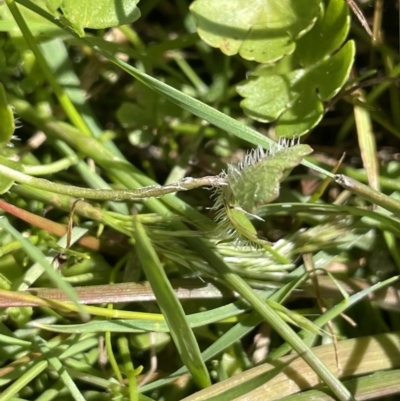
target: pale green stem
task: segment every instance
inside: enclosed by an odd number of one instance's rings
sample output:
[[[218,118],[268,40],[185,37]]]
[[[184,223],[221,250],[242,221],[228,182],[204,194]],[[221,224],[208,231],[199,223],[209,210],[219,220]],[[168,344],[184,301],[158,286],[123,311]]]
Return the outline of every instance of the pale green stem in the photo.
[[[64,170],[70,167],[79,161],[78,156],[74,155],[67,157],[63,158],[55,162],[44,165],[24,165],[23,170],[26,174],[35,176],[42,175],[48,175],[56,173]]]
[[[121,357],[122,355],[123,364],[125,369],[125,373],[128,379],[129,393],[129,397],[130,401],[136,401],[139,399],[137,381],[135,374],[135,371],[129,349],[128,341],[126,337],[125,336],[118,338],[117,342],[119,349]]]
[[[150,186],[137,189],[125,190],[119,190],[83,188],[55,183],[51,181],[30,176],[21,172],[12,169],[0,164],[0,176],[4,176],[17,182],[31,186],[40,189],[56,193],[72,196],[78,198],[98,200],[112,200],[117,201],[149,198],[158,197],[179,191],[183,191],[205,186],[217,186],[226,185],[225,181],[222,177],[216,176],[209,176],[198,178],[187,177],[177,182],[162,186]]]
[[[192,68],[188,62],[184,59],[180,53],[174,52],[172,55],[172,57],[185,75],[190,81],[200,95],[204,95],[208,93],[209,89],[207,86],[200,78]]]
[[[400,202],[380,192],[345,175],[336,175],[335,180],[339,185],[364,199],[365,199],[377,205],[398,215],[399,215],[400,211]]]

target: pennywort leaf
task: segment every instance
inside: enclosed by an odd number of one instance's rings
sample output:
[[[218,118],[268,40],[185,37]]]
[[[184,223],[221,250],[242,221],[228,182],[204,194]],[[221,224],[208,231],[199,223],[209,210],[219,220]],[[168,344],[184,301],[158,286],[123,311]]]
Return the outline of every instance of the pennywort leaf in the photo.
[[[131,23],[137,20],[140,16],[140,12],[136,5],[139,0],[124,0],[120,1],[98,0],[51,0],[48,5],[50,10],[54,13],[57,8],[61,8],[64,16],[75,29],[80,36],[84,36],[84,28],[102,29]]]
[[[319,5],[318,18],[316,22],[309,31],[296,40],[296,48],[294,52],[276,65],[260,65],[252,74],[251,78],[237,85],[237,92],[245,98],[241,103],[244,112],[253,119],[263,122],[271,122],[276,121],[276,136],[289,138],[302,135],[317,125],[322,118],[324,111],[323,102],[327,101],[337,94],[348,78],[355,54],[355,47],[353,42],[349,41],[338,51],[346,39],[350,26],[350,21],[347,3],[340,0],[331,0],[326,8],[323,2]]]
[[[223,53],[230,56],[237,54],[246,59],[266,63],[273,62],[294,51],[296,39],[312,27],[316,19],[319,0],[221,0],[217,1],[209,0],[196,0],[190,8],[197,21],[198,33],[205,42],[214,47],[219,47]]]
[[[273,68],[269,66],[263,66],[254,72],[253,77],[237,86],[238,93],[245,98],[240,104],[247,115],[256,120],[263,122],[271,122],[277,120],[276,127],[276,134],[280,137],[290,138],[303,135],[318,124],[323,115],[324,109],[323,102],[332,98],[341,88],[348,78],[355,54],[355,46],[353,41],[348,41],[344,47],[334,55],[310,66],[281,74],[275,73]]]
[[[350,27],[350,18],[347,3],[341,0],[330,0],[326,10],[323,6],[324,2],[321,2],[320,14],[316,23],[313,28],[297,41],[295,54],[293,58],[297,59],[302,66],[310,66],[327,57],[343,44],[348,34]]]

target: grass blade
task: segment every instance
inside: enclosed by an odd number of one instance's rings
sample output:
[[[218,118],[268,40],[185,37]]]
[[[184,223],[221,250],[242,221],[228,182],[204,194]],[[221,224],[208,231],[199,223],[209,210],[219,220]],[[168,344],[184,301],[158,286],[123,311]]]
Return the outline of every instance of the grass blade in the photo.
[[[155,251],[141,223],[135,218],[136,234],[136,248],[144,270],[147,277],[151,285],[159,305],[170,329],[173,340],[184,363],[198,385],[202,387],[210,386],[211,382],[205,365],[203,360],[195,337],[188,323],[182,307],[174,292]]]
[[[76,401],[85,401],[85,399],[66,370],[63,366],[59,358],[52,354],[51,350],[47,346],[44,340],[39,337],[36,337],[36,342],[39,348],[43,354],[48,360],[49,364],[56,370],[60,377],[63,381],[65,385],[69,390],[71,394]]]
[[[80,313],[83,320],[88,320],[88,315],[86,311],[84,306],[79,303],[79,299],[72,287],[69,283],[64,280],[59,273],[55,271],[53,267],[48,261],[41,251],[32,244],[17,231],[8,221],[4,216],[0,220],[0,226],[11,234],[16,240],[20,241],[27,254],[39,265],[41,265],[44,269],[49,278],[68,296],[71,301],[75,303]]]

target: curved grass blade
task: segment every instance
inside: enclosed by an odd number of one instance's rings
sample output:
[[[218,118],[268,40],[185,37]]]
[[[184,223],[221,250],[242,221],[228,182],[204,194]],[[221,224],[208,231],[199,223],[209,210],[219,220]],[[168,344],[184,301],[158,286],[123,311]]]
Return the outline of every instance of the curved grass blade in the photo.
[[[372,293],[381,289],[395,282],[399,279],[399,276],[395,276],[384,281],[377,283],[366,289],[362,290],[337,304],[318,317],[314,322],[317,326],[322,327],[330,321],[337,317],[347,309],[368,296]],[[276,349],[268,356],[268,360],[275,360],[283,356],[291,350],[290,344],[285,343]],[[305,330],[300,330],[299,335],[307,345],[311,345],[314,335],[313,333],[308,332]]]
[[[136,247],[139,257],[148,280],[151,285],[160,308],[170,329],[172,337],[184,364],[186,365],[196,383],[202,387],[207,387],[211,385],[211,381],[207,370],[201,355],[196,339],[184,313],[182,306],[177,298],[153,247],[141,223],[134,218]]]

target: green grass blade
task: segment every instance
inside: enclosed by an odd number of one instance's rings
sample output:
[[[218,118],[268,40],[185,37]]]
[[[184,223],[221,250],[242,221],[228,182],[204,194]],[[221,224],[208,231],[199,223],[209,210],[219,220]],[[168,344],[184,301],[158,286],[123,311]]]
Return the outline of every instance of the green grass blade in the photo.
[[[132,357],[130,353],[128,340],[125,335],[118,338],[117,342],[120,354],[122,358],[124,369],[125,374],[128,380],[129,393],[129,397],[130,401],[134,401],[138,400],[138,388],[136,376],[136,372],[133,365],[132,361]]]
[[[45,341],[41,337],[36,337],[35,340],[39,349],[48,360],[49,364],[54,368],[61,378],[73,397],[77,401],[85,401],[85,399],[79,390],[67,371],[63,366],[61,362],[51,351],[47,346]]]
[[[13,396],[16,394],[41,373],[47,368],[49,362],[41,360],[37,363],[31,368],[23,374],[12,384],[5,390],[0,394],[0,401],[7,401],[13,399]]]
[[[277,313],[255,293],[247,283],[240,277],[236,274],[232,273],[227,265],[219,258],[214,254],[198,247],[201,241],[198,241],[196,248],[203,256],[223,277],[227,282],[233,288],[245,299],[249,302],[252,306],[271,326],[281,337],[290,344],[293,348],[310,366],[315,371],[334,393],[339,400],[343,401],[354,400],[349,392],[327,367],[320,361],[312,351],[298,336],[291,327],[287,325]]]
[[[174,292],[155,251],[141,223],[135,218],[136,234],[136,249],[146,275],[151,285],[161,310],[170,329],[172,337],[180,355],[196,383],[202,387],[206,387],[211,385],[210,377],[203,361],[201,355],[196,339],[188,323],[182,307]]]
[[[209,347],[202,353],[204,361],[208,361],[245,336],[263,321],[263,319],[255,310],[248,315],[244,319],[234,326],[220,337]],[[292,281],[277,291],[271,290],[258,294],[263,299],[272,299],[277,302],[281,302],[291,290],[301,283],[304,277],[304,271],[301,266],[292,273],[293,277]],[[170,376],[144,386],[140,391],[149,391],[167,384],[171,382],[181,375],[187,372],[186,368],[184,367],[176,371]],[[330,262],[334,256],[331,256]]]
[[[381,289],[389,285],[398,280],[399,276],[396,276],[374,285],[359,292],[340,302],[328,310],[314,321],[317,326],[322,327],[330,321],[337,317],[346,310],[373,292]],[[285,343],[270,353],[267,360],[275,360],[288,353],[291,349],[289,344]],[[307,345],[311,345],[314,334],[301,329],[299,335]]]
[[[79,299],[72,287],[69,283],[64,280],[59,273],[55,271],[53,267],[48,261],[41,251],[37,248],[19,233],[8,221],[5,217],[0,217],[0,226],[11,234],[16,240],[20,241],[27,255],[33,259],[37,263],[43,267],[46,273],[52,282],[60,288],[68,297],[71,301],[75,303],[78,308],[81,315],[84,320],[88,320],[88,316],[85,311],[85,307],[79,303]]]

